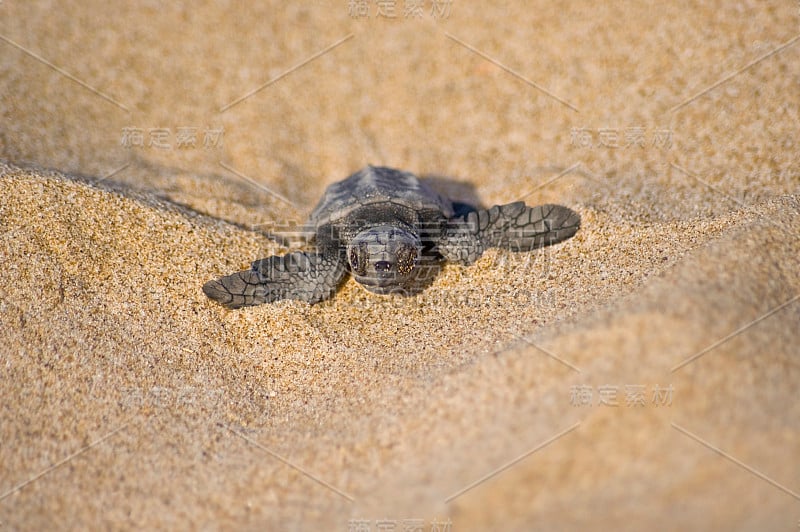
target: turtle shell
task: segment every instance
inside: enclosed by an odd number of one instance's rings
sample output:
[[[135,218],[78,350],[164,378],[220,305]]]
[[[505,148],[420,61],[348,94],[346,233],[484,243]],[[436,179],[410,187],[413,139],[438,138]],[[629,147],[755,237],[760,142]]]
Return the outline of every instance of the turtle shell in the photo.
[[[317,205],[310,215],[309,222],[317,227],[330,223],[334,224],[345,219],[356,210],[371,205],[389,202],[419,212],[440,211],[445,218],[451,218],[454,214],[451,201],[433,191],[413,174],[392,168],[368,166],[347,178],[328,187]]]

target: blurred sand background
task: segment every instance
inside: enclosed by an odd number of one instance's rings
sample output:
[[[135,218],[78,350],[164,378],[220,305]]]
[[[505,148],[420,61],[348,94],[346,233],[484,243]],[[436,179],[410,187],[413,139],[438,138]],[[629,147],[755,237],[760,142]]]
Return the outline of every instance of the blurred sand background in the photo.
[[[450,526],[450,530],[695,529],[796,530],[800,519],[800,302],[800,136],[800,6],[795,2],[613,2],[511,2],[498,5],[454,0],[440,11],[428,0],[420,13],[398,0],[392,18],[373,1],[363,17],[354,2],[193,3],[2,2],[0,9],[0,275],[0,529],[225,529],[334,530]],[[231,312],[205,300],[202,283],[284,249],[268,233],[304,219],[327,186],[369,163],[393,166],[434,177],[444,191],[488,205],[524,198],[529,204],[559,202],[581,212],[583,227],[572,240],[530,255],[490,251],[472,268],[446,267],[430,288],[414,298],[375,297],[349,281],[333,301],[315,306],[289,301]]]

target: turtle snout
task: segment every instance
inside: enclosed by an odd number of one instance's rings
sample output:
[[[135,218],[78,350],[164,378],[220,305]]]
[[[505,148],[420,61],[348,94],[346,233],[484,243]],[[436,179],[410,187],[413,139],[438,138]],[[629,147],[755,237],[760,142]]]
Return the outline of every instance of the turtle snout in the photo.
[[[413,279],[412,273],[420,253],[421,245],[418,236],[403,229],[390,225],[383,225],[363,230],[348,244],[348,257],[352,273],[356,281],[375,293],[387,293],[392,290],[403,286]]]

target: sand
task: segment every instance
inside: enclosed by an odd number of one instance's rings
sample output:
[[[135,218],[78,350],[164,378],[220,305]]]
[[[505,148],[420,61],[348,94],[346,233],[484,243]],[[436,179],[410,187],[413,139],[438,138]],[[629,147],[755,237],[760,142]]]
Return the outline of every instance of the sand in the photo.
[[[369,17],[352,17],[348,3],[270,5],[246,9],[224,4],[107,6],[99,2],[62,5],[0,2],[0,440],[0,524],[3,529],[273,529],[278,530],[481,529],[795,529],[800,518],[800,330],[800,173],[797,8],[793,3],[692,6],[511,3],[500,8],[454,1],[441,13],[428,1],[420,17],[407,16],[402,1],[389,19],[371,2]],[[425,176],[444,193],[485,205],[514,201],[565,204],[582,214],[582,229],[568,241],[527,255],[491,250],[471,268],[447,266],[427,290],[411,298],[374,296],[349,280],[332,301],[313,306],[291,300],[232,312],[206,300],[202,283],[288,248],[270,235],[302,223],[326,186],[369,163],[400,167]]]

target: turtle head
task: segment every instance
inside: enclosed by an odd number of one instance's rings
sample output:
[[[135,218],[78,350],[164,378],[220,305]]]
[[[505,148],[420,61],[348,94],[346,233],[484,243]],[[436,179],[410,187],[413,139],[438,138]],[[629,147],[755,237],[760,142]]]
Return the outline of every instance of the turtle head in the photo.
[[[404,285],[416,276],[416,268],[422,247],[419,237],[412,232],[393,225],[383,225],[363,230],[355,236],[347,247],[347,257],[354,279],[372,292],[384,294]]]

